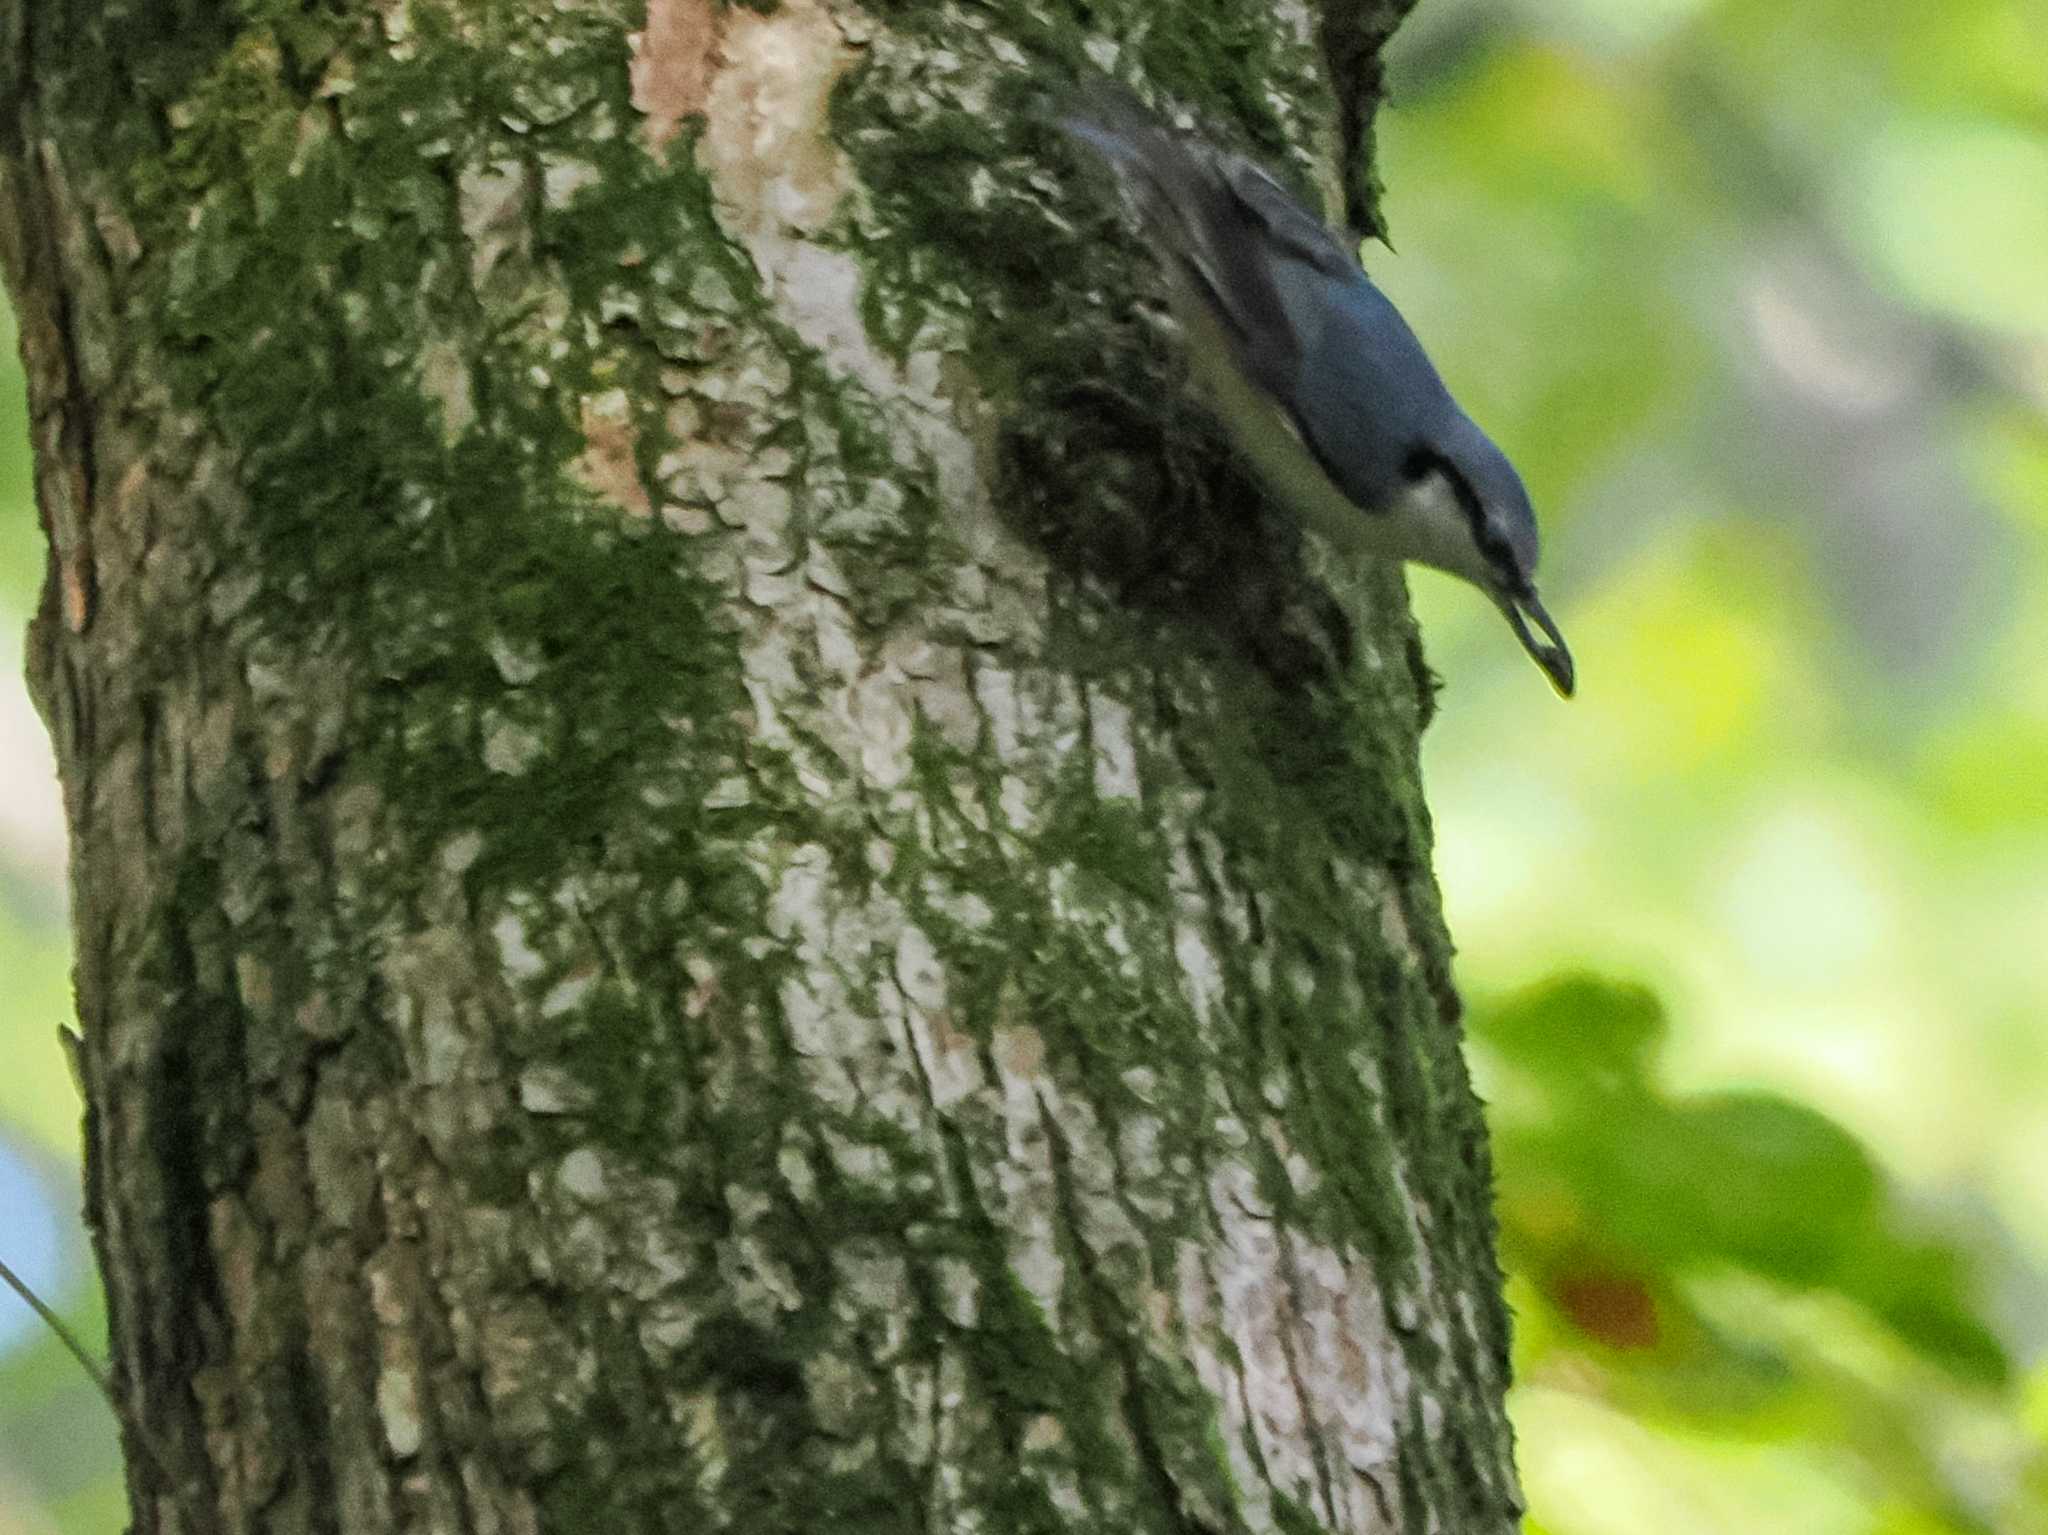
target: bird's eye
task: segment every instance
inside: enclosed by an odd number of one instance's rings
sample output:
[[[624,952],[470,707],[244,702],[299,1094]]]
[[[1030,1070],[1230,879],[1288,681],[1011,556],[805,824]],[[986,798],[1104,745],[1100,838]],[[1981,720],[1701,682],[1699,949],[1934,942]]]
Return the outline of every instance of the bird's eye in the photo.
[[[1407,481],[1412,484],[1420,482],[1433,472],[1440,472],[1442,468],[1442,459],[1427,448],[1418,445],[1409,449],[1402,463],[1402,472]]]

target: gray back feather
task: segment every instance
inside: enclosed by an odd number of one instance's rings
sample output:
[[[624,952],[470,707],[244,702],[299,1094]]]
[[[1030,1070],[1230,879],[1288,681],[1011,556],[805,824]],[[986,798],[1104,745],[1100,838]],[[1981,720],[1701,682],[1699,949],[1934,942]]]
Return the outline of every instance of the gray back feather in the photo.
[[[1414,444],[1429,440],[1455,405],[1407,324],[1324,223],[1265,171],[1243,158],[1167,128],[1122,90],[1098,86],[1083,104],[1060,116],[1061,127],[1111,164],[1128,201],[1188,290],[1220,320],[1238,368],[1287,411],[1308,447],[1340,489],[1364,508],[1384,505]]]

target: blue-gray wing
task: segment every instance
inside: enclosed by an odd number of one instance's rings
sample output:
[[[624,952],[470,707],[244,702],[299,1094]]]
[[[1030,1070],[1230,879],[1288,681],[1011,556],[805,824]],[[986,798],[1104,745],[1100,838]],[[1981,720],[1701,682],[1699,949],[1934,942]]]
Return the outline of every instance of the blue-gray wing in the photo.
[[[1396,490],[1418,444],[1431,441],[1442,420],[1457,409],[1414,333],[1393,305],[1368,278],[1339,238],[1266,174],[1240,160],[1230,187],[1264,235],[1256,243],[1291,340],[1292,375],[1269,384],[1326,474],[1354,505],[1379,509]]]
[[[1247,161],[1164,126],[1126,92],[1098,84],[1083,106],[1061,116],[1061,126],[1107,161],[1162,257],[1190,292],[1218,317],[1240,367],[1269,395],[1280,397],[1298,373],[1304,344],[1277,284],[1276,259],[1303,262],[1335,274],[1356,270],[1325,226],[1268,176]]]
[[[1357,505],[1382,506],[1410,450],[1450,399],[1406,322],[1362,271],[1343,241],[1282,185],[1250,161],[1169,129],[1121,90],[1098,89],[1085,105],[1061,117],[1065,130],[1107,160],[1160,251],[1193,296],[1216,315],[1239,368],[1264,394],[1282,406],[1327,474]]]
[[[1298,271],[1284,271],[1277,282],[1289,307],[1313,310],[1320,316],[1313,343],[1305,347],[1287,407],[1310,450],[1339,489],[1353,502],[1367,508],[1381,508],[1412,469],[1414,455],[1423,445],[1437,443],[1460,412],[1413,332],[1389,300],[1355,266],[1344,281]]]

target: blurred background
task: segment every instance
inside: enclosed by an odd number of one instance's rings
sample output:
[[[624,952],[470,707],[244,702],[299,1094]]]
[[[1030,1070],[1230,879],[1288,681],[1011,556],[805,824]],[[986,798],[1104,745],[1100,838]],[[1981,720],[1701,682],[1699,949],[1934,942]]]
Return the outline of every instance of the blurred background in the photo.
[[[2048,1531],[2048,98],[2048,0],[1423,0],[1397,41],[1381,160],[1396,254],[1366,252],[1468,405],[1522,467],[1546,522],[1545,591],[1580,659],[1581,697],[1560,705],[1480,598],[1426,572],[1412,578],[1433,661],[1450,683],[1425,747],[1443,882],[1495,1137],[1504,1251],[1518,1320],[1516,1414],[1534,1535],[1929,1535]],[[95,1343],[104,1333],[78,1220],[77,1103],[54,1033],[69,1016],[61,822],[44,734],[16,680],[40,567],[11,329],[0,362],[0,1184],[0,1253]],[[12,1296],[0,1291],[0,1535],[101,1535],[124,1527],[111,1420],[88,1381]]]

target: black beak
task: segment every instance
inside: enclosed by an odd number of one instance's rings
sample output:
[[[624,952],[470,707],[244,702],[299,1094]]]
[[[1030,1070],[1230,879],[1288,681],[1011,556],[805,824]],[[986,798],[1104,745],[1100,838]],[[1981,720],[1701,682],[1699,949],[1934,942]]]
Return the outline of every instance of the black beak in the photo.
[[[1575,685],[1575,667],[1563,637],[1538,599],[1532,586],[1526,586],[1518,593],[1496,592],[1496,600],[1524,648],[1546,674],[1560,697],[1571,698]],[[1533,635],[1523,615],[1524,611],[1537,623],[1550,643],[1543,643]]]

